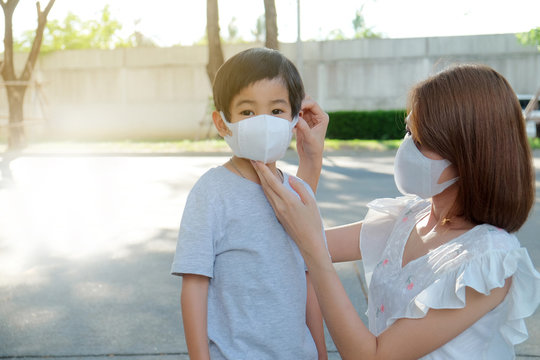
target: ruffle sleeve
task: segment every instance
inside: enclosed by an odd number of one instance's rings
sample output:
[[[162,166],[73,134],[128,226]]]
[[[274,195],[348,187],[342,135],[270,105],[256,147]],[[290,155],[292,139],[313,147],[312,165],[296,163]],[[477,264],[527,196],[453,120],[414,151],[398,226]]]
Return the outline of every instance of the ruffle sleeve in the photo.
[[[407,208],[424,201],[416,196],[410,195],[396,198],[382,198],[374,200],[366,205],[369,209],[367,214],[363,221],[360,237],[360,246],[366,282],[369,287],[373,271],[380,260],[381,255],[385,248],[389,237],[400,214]]]
[[[469,287],[485,295],[489,294],[492,289],[502,287],[508,277],[512,277],[511,287],[504,301],[508,307],[507,316],[499,330],[504,339],[510,344],[514,345],[525,341],[528,336],[524,319],[532,315],[540,303],[540,274],[533,265],[526,248],[517,247],[508,251],[500,250],[491,250],[484,254],[472,258],[455,269],[447,272],[422,291],[414,298],[409,303],[405,310],[405,314],[397,314],[388,320],[388,326],[399,318],[421,318],[425,316],[429,309],[456,309],[466,307],[465,287]]]

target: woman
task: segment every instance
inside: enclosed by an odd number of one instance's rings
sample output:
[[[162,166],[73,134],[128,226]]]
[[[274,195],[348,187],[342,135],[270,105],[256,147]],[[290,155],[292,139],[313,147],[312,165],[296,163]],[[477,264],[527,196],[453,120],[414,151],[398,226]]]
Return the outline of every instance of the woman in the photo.
[[[317,205],[293,179],[290,183],[300,196],[300,200],[288,193],[261,162],[254,164],[266,194],[280,221],[299,246],[306,262],[327,325],[342,358],[386,359],[510,359],[515,357],[513,345],[526,340],[527,334],[523,319],[534,312],[540,300],[540,274],[535,270],[526,251],[512,234],[525,223],[534,201],[534,176],[524,122],[516,96],[507,81],[494,70],[485,66],[464,65],[448,69],[420,83],[412,89],[408,103],[407,134],[396,155],[394,176],[399,190],[408,195],[395,199],[380,199],[368,204],[370,209],[364,221],[326,230],[328,252],[325,246]],[[343,289],[331,262],[361,260],[369,286],[368,303],[369,330],[362,322]],[[317,177],[312,171],[308,176]]]

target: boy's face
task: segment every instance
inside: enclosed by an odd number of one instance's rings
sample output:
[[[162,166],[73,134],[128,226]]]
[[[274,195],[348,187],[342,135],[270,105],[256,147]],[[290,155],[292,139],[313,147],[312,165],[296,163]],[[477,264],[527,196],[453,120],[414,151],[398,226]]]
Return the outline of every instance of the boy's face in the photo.
[[[229,122],[234,123],[258,115],[266,114],[292,121],[293,117],[287,88],[279,78],[273,79],[263,79],[251,84],[240,91],[232,100],[230,106],[230,117]],[[213,113],[214,122],[221,136],[228,135],[228,128],[221,123],[222,119],[218,112]]]

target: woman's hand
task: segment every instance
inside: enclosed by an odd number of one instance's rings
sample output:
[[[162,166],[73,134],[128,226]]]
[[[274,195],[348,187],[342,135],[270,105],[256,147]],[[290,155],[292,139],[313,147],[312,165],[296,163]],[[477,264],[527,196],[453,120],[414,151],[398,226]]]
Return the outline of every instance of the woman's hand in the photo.
[[[323,251],[328,258],[328,254],[324,242],[323,229],[319,211],[315,200],[304,186],[298,180],[293,177],[289,177],[289,182],[291,186],[296,192],[298,196],[286,189],[277,179],[266,165],[258,161],[252,161],[253,166],[259,176],[263,190],[275,212],[278,219],[289,235],[296,242],[308,265],[308,257],[313,257],[319,251]]]
[[[315,101],[311,97],[307,96],[302,102],[301,111],[301,116],[296,127],[296,134],[297,150],[299,157],[299,166],[297,176],[301,178],[309,184],[314,192],[316,192],[318,181],[322,167],[322,159],[324,147],[324,141],[329,121],[329,117]]]
[[[322,154],[324,146],[324,141],[329,121],[329,117],[327,113],[322,110],[318,103],[313,100],[310,96],[306,96],[301,105],[301,119],[296,127],[297,149],[300,157],[322,157]]]

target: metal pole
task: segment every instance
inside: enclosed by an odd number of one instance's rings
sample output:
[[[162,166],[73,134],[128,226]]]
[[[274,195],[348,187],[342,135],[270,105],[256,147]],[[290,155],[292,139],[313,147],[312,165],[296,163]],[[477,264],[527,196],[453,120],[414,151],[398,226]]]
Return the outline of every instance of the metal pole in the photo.
[[[297,0],[297,43],[296,41],[297,52],[296,56],[297,68],[301,76],[303,75],[303,53],[301,35],[301,23],[300,18],[301,20],[300,4],[300,0]]]

